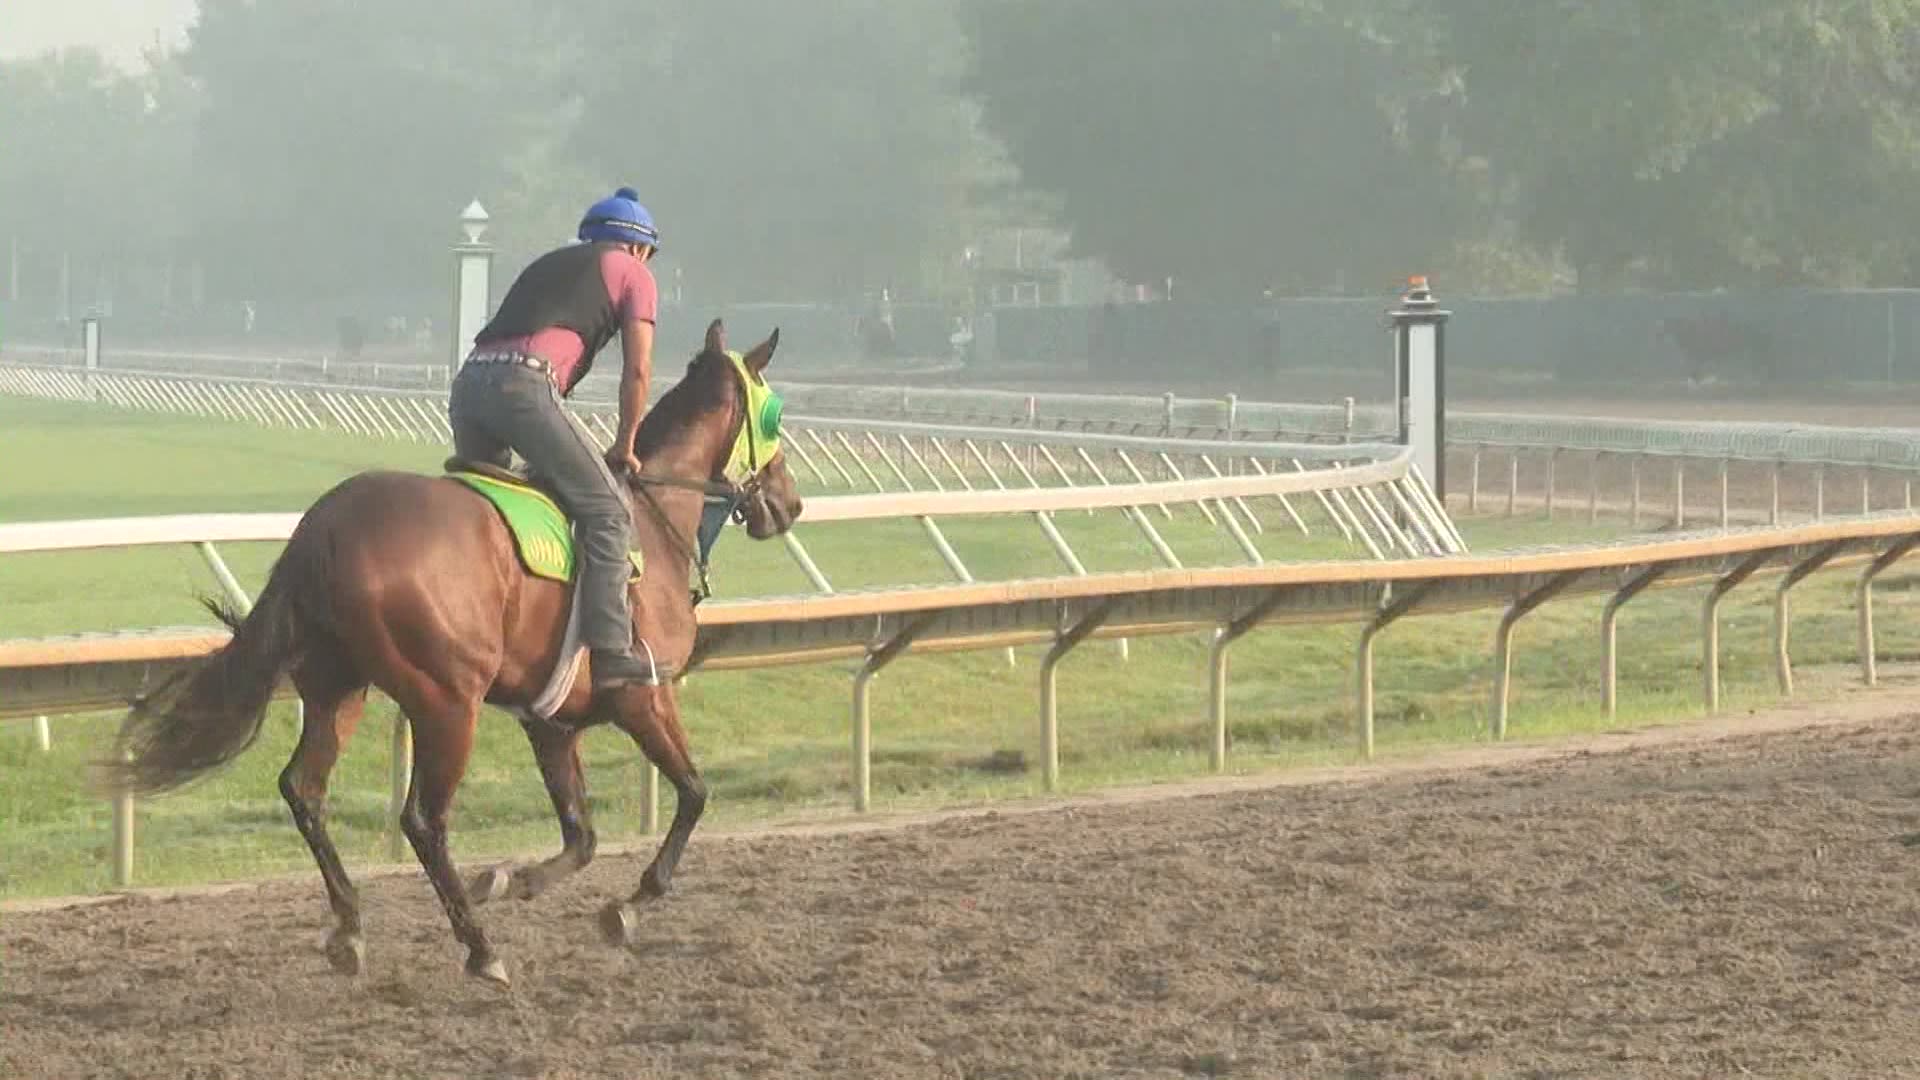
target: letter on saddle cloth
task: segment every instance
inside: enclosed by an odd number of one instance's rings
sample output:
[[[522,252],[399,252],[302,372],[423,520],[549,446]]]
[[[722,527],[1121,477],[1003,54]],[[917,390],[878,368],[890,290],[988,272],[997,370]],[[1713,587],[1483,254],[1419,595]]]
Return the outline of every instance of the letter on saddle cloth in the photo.
[[[486,464],[453,457],[444,462],[445,475],[484,496],[495,508],[513,536],[521,563],[532,576],[573,584],[573,596],[557,665],[542,693],[530,704],[530,711],[542,719],[550,719],[571,690],[588,652],[580,640],[579,582],[575,574],[575,543],[570,520],[556,502],[524,474]],[[629,581],[639,581],[645,567],[641,551],[628,552],[633,569]]]

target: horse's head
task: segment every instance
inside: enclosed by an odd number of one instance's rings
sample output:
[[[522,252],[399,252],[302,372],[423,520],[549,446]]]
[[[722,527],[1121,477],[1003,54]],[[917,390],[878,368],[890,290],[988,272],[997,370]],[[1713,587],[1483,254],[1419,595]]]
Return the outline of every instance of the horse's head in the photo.
[[[743,355],[726,349],[723,324],[717,319],[708,326],[703,347],[688,366],[687,375],[646,415],[634,448],[650,472],[664,471],[732,492],[732,502],[718,506],[746,526],[753,539],[766,539],[788,531],[802,513],[802,501],[781,449],[781,400],[764,377],[778,344],[778,330]],[[708,518],[701,525],[703,552],[725,521],[710,501]]]
[[[720,458],[714,478],[737,486],[743,498],[735,513],[753,539],[762,540],[787,532],[803,512],[803,503],[781,447],[782,398],[772,390],[764,374],[778,346],[779,331],[776,327],[768,338],[741,355],[726,350],[722,320],[716,319],[708,326],[702,351],[693,364],[718,373],[728,384],[734,414],[727,427],[733,434]]]

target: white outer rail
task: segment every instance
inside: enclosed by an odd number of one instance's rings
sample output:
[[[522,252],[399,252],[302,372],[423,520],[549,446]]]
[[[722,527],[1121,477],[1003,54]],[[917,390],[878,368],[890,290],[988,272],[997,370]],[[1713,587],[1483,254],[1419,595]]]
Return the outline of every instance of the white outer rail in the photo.
[[[906,517],[945,517],[1152,506],[1160,503],[1259,497],[1380,483],[1406,476],[1411,463],[1411,451],[1403,449],[1384,461],[1311,471],[1143,484],[997,490],[892,492],[883,494],[815,497],[806,501],[805,524],[882,520]],[[212,542],[285,542],[303,515],[296,513],[223,513],[0,524],[0,553],[20,553]]]
[[[1871,592],[1874,578],[1920,543],[1920,516],[1901,514],[1793,527],[1673,537],[1642,543],[1383,563],[1339,562],[1160,571],[720,603],[702,607],[696,665],[724,669],[865,658],[854,686],[854,777],[870,777],[871,727],[866,688],[873,671],[911,648],[938,651],[1008,647],[1017,643],[1052,643],[1042,670],[1041,773],[1049,790],[1057,783],[1059,734],[1052,679],[1068,651],[1094,637],[1215,630],[1215,647],[1209,650],[1211,765],[1217,771],[1227,768],[1226,646],[1260,625],[1333,620],[1364,622],[1357,673],[1356,742],[1363,756],[1372,752],[1372,644],[1375,631],[1404,614],[1507,605],[1495,641],[1495,691],[1489,726],[1493,738],[1505,737],[1514,624],[1553,595],[1610,592],[1602,633],[1603,702],[1613,702],[1615,617],[1620,604],[1650,584],[1710,583],[1702,614],[1706,703],[1709,711],[1719,706],[1717,608],[1723,597],[1758,570],[1785,571],[1775,604],[1776,661],[1784,690],[1790,692],[1786,591],[1822,566],[1866,560],[1858,581],[1860,657],[1865,681],[1873,683],[1875,650]],[[26,668],[66,677],[124,654],[128,644],[151,644],[156,663],[179,663],[218,646],[220,635],[192,629],[167,638],[0,643],[0,676]],[[215,515],[148,522],[82,522],[42,528],[29,550],[25,533],[12,534],[12,551],[101,546],[114,525],[143,543],[191,542],[194,521],[210,522],[230,539],[249,539],[273,532],[286,515]],[[124,798],[114,806],[114,882],[124,886],[132,875],[133,806]],[[394,809],[405,796],[404,741],[396,737]],[[869,786],[859,781],[854,794],[856,809],[870,806]]]
[[[1127,513],[1161,561],[1177,566],[1179,560],[1138,507],[1148,500],[1165,515],[1169,504],[1187,501],[1211,524],[1225,529],[1249,561],[1263,561],[1252,536],[1266,528],[1247,500],[1271,495],[1303,535],[1311,531],[1286,496],[1310,492],[1344,540],[1383,558],[1392,551],[1435,556],[1465,549],[1459,533],[1401,448],[1381,443],[1335,447],[1274,443],[1244,444],[1049,433],[1014,434],[1005,429],[867,421],[846,422],[794,416],[789,423],[795,468],[809,470],[823,485],[861,486],[855,471],[877,492],[886,492],[889,476],[910,493],[922,483],[944,492],[950,483],[971,490],[978,479],[1004,491],[1008,486],[989,458],[1001,457],[1006,475],[1037,490],[1051,480],[1071,489],[1092,482],[1115,489],[1110,496],[1067,495],[1052,505],[1059,488],[1003,498],[1004,512],[989,506],[997,497],[982,493],[951,504],[931,495],[892,508],[883,501],[819,507],[813,522],[916,516],[945,563],[964,582],[971,575],[933,521],[936,514],[1031,512],[1064,563],[1079,573],[1082,562],[1046,515],[1055,509],[1113,507]],[[0,392],[137,410],[203,416],[270,427],[344,431],[363,437],[445,445],[451,438],[441,393],[159,373],[0,365]],[[1252,490],[1233,486],[1171,487],[1151,500],[1139,498],[1149,480],[1130,454],[1182,484],[1181,464],[1230,482],[1245,468],[1263,475],[1291,470],[1312,477],[1258,482]],[[604,406],[575,402],[572,409],[603,445],[614,429]],[[784,546],[817,589],[833,590],[797,536],[789,534]],[[1392,464],[1389,473],[1341,468],[1355,461]],[[1138,484],[1113,486],[1108,471],[1131,476]],[[1088,450],[1107,458],[1105,471]]]
[[[1104,431],[1242,442],[1328,440],[1343,442],[1391,438],[1392,410],[1380,404],[1331,404],[1178,397],[1015,391],[859,384],[828,385],[789,381],[782,384],[795,413],[824,412],[847,418],[881,418],[1077,434]],[[1587,416],[1549,416],[1452,410],[1447,418],[1451,445],[1546,448],[1596,452],[1888,468],[1920,468],[1920,428],[1859,429],[1777,422],[1670,421]],[[190,380],[331,393],[432,394],[446,383],[445,367],[361,362],[333,366],[356,377],[374,374],[369,383],[304,382],[282,376],[323,371],[318,361],[117,350],[114,356],[134,358],[135,364],[103,366],[96,374],[143,380]],[[43,396],[71,396],[81,374],[76,350],[13,345],[7,352],[37,356],[38,363],[0,362],[0,373],[39,374]],[[585,388],[575,401],[585,408],[607,407],[612,402],[594,398],[597,388]],[[407,374],[406,380],[381,381],[381,371]],[[258,374],[232,374],[208,368],[233,368]]]
[[[1069,449],[1068,472],[1088,450],[1107,457],[1107,472],[1134,470],[1129,454],[1167,454],[1210,471],[1221,458],[1230,472],[1251,462],[1282,464],[1381,457],[1382,443],[1354,443],[1356,434],[1351,407],[1218,400],[850,386],[833,388],[782,383],[791,400],[795,453],[822,485],[885,488],[895,479],[908,489],[946,453],[938,441]],[[1827,517],[1829,470],[1857,473],[1859,498],[1847,497],[1845,513],[1910,504],[1913,481],[1920,472],[1920,429],[1845,429],[1778,423],[1680,422],[1457,412],[1448,417],[1448,446],[1455,458],[1465,454],[1465,484],[1449,483],[1450,502],[1464,489],[1466,510],[1479,510],[1482,456],[1493,449],[1506,452],[1509,512],[1520,502],[1519,454],[1545,455],[1546,471],[1543,501],[1551,518],[1557,501],[1555,464],[1564,453],[1587,457],[1589,519],[1599,513],[1599,459],[1626,460],[1634,470],[1630,489],[1605,500],[1610,512],[1621,505],[1636,526],[1641,514],[1638,476],[1643,461],[1672,472],[1673,526],[1683,527],[1688,513],[1713,513],[1715,504],[1697,505],[1715,482],[1698,483],[1691,508],[1684,490],[1688,462],[1718,464],[1719,520],[1732,523],[1726,477],[1731,465],[1756,462],[1774,470],[1765,504],[1769,523],[1783,521],[1779,492],[1788,467],[1805,474],[1814,490],[1808,509],[1814,521]],[[342,430],[364,437],[447,443],[443,392],[420,388],[358,386],[161,371],[0,364],[0,393],[82,402],[92,400],[127,409],[191,414],[274,427]],[[1345,538],[1373,543],[1364,533],[1388,505],[1348,507],[1324,495],[1318,498]],[[602,439],[612,434],[611,404],[578,396],[571,406]],[[1044,479],[1075,483],[1053,460],[1043,469],[1036,454],[1014,478],[1038,487]],[[932,447],[926,459],[902,465],[888,454],[914,455],[910,439]],[[1231,531],[1240,523],[1200,503],[1200,513]],[[816,438],[821,431],[852,436],[836,446]],[[1413,538],[1434,551],[1457,550],[1458,544],[1428,544],[1416,529]],[[961,452],[956,469],[976,467]],[[1384,550],[1407,548],[1385,536]],[[1103,466],[1087,461],[1088,470],[1099,477]]]

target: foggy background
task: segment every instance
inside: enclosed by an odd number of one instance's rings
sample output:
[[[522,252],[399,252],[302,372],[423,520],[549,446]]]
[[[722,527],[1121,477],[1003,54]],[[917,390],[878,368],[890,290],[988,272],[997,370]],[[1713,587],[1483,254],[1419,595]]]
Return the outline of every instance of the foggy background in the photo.
[[[1411,273],[1428,273],[1455,318],[1450,376],[1505,385],[1920,383],[1920,301],[1912,296],[1920,205],[1919,4],[1897,0],[1594,0],[1579,4],[1470,0],[1043,0],[583,0],[562,6],[510,0],[10,0],[0,18],[0,343],[69,341],[81,315],[103,314],[114,343],[240,351],[300,351],[446,363],[456,215],[474,197],[493,215],[496,298],[529,258],[569,239],[584,206],[632,184],[661,224],[662,356],[691,351],[712,314],[746,320],[742,335],[780,324],[796,363],[884,372],[965,363],[954,379],[1002,374],[1110,386],[1222,385],[1250,394],[1298,396],[1382,365],[1382,314]]]

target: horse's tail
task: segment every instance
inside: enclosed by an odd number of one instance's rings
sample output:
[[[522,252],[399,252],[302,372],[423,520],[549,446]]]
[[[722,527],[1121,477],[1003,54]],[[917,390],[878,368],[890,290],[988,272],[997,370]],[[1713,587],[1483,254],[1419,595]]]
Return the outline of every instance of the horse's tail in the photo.
[[[251,612],[243,616],[225,602],[205,597],[202,602],[234,632],[228,644],[170,676],[152,691],[135,700],[116,741],[114,759],[100,763],[105,784],[114,791],[151,794],[173,789],[237,758],[257,738],[276,685],[297,660],[301,642],[294,590],[301,578],[297,545],[288,545]]]

